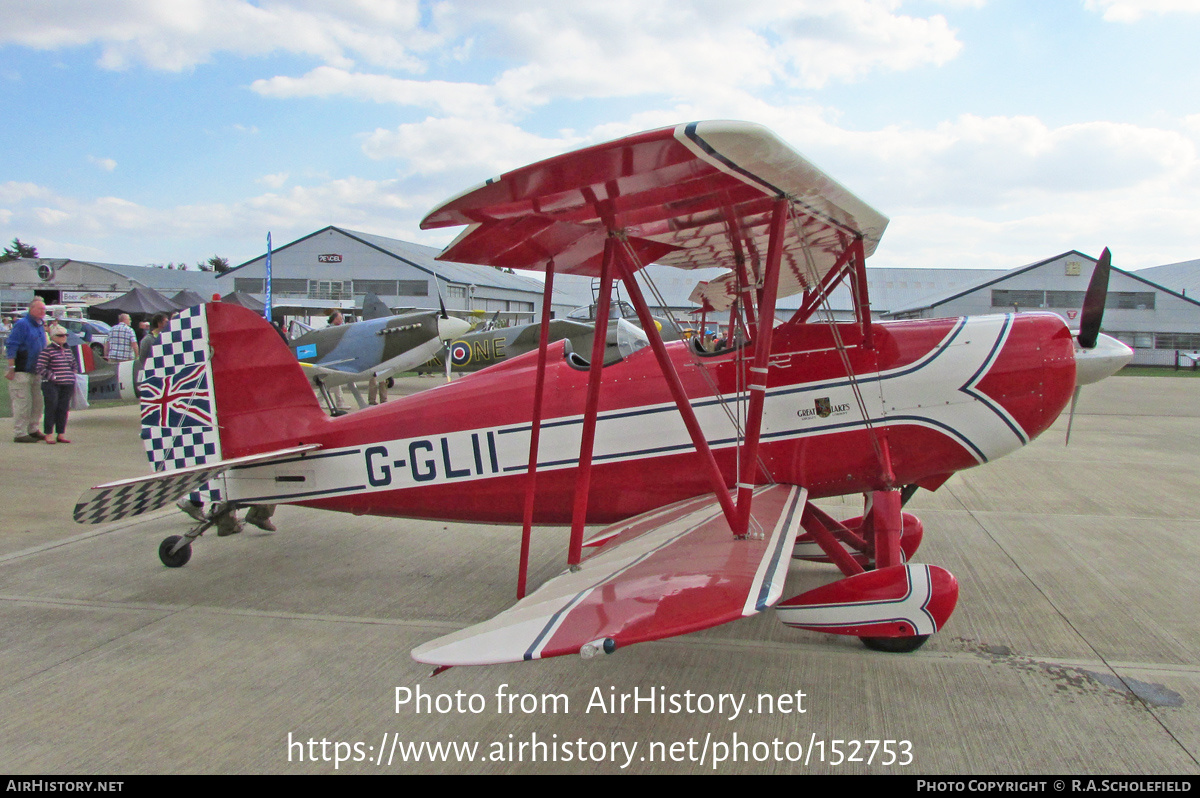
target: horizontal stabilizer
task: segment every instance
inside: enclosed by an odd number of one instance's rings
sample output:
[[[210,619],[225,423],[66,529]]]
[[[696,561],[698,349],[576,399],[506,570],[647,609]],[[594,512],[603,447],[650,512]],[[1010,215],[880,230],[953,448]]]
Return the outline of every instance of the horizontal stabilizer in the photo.
[[[261,465],[268,462],[290,457],[321,448],[319,444],[310,444],[224,460],[217,460],[197,465],[154,473],[146,476],[107,483],[87,490],[80,496],[74,511],[74,521],[84,524],[102,524],[160,509],[181,497],[196,490],[229,469],[249,465]]]
[[[735,540],[714,495],[682,501],[619,523],[620,533],[583,562],[577,571],[566,571],[493,619],[422,645],[411,653],[417,661],[438,665],[481,665],[606,651],[636,643],[689,633],[760,612],[779,601],[808,492],[795,486],[775,485],[758,489],[753,499],[751,528],[762,535]]]

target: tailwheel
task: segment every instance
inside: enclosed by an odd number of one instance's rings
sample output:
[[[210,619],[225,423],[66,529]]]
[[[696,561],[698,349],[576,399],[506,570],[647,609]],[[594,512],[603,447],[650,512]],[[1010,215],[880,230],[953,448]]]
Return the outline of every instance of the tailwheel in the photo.
[[[904,637],[859,637],[866,647],[872,650],[889,653],[911,653],[923,646],[930,636],[929,634]]]
[[[185,539],[181,536],[174,535],[166,538],[161,542],[158,553],[161,561],[166,566],[172,568],[179,568],[186,564],[190,559],[192,551],[190,541],[180,546],[179,543]]]

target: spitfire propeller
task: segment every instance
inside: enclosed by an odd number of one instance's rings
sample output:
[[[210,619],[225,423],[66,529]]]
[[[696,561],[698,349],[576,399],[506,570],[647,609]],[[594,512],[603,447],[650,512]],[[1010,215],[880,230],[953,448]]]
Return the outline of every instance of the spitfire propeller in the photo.
[[[1110,376],[1127,364],[1134,354],[1132,349],[1113,337],[1099,333],[1107,300],[1107,291],[1111,268],[1111,251],[1106,247],[1095,267],[1086,292],[1082,309],[1080,329],[1075,341],[1076,383],[1069,413],[1066,440],[1068,444],[1076,405],[1082,386],[1093,383]]]

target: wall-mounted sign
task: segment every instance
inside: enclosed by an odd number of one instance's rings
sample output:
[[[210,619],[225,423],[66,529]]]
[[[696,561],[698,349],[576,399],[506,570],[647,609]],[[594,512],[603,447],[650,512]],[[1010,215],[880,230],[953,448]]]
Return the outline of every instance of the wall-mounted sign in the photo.
[[[113,291],[67,291],[65,290],[60,292],[60,296],[59,301],[64,304],[85,304],[89,305],[110,300],[124,295],[127,292]]]
[[[342,256],[339,254],[322,254],[318,256],[318,263],[338,263],[342,262]]]

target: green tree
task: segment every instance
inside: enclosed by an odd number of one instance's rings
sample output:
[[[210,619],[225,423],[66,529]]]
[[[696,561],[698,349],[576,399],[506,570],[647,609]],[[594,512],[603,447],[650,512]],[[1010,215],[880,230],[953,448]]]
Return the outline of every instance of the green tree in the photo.
[[[230,267],[228,259],[217,255],[215,255],[206,262],[212,267],[212,270],[218,273],[222,273],[228,271]]]
[[[3,256],[0,256],[0,262],[15,260],[19,258],[38,258],[38,253],[36,247],[23,243],[18,238],[14,238],[12,242],[12,248],[5,247]]]

